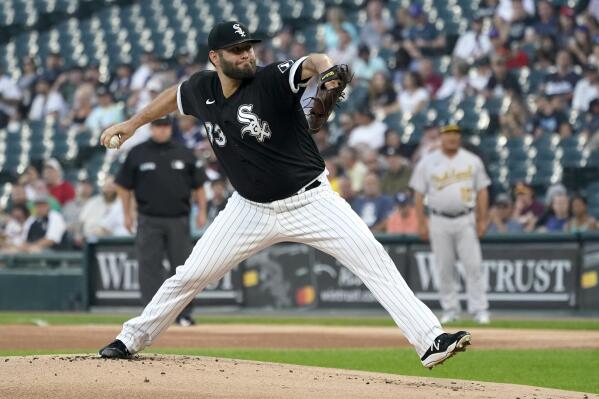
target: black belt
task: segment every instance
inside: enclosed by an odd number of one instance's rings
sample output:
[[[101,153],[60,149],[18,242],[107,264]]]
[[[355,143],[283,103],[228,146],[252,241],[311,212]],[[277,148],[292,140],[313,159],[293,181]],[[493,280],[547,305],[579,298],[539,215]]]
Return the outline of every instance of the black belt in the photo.
[[[431,211],[432,214],[445,217],[448,218],[455,218],[467,215],[471,213],[473,209],[469,209],[455,214],[450,214],[443,212],[437,211],[433,209]]]
[[[304,193],[319,186],[320,186],[321,182],[318,180],[313,181],[313,182],[306,186],[295,194],[293,195],[298,195],[302,193]]]
[[[321,185],[321,182],[318,180],[316,180],[307,186],[305,188],[304,192],[312,189],[317,187]]]

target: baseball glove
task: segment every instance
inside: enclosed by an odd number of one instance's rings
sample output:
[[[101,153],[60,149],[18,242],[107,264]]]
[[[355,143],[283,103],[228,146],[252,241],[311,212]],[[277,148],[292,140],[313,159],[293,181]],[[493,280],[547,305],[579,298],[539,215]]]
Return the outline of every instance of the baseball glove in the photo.
[[[334,107],[343,96],[343,91],[347,85],[353,78],[349,67],[345,63],[340,65],[336,65],[321,73],[318,77],[319,81],[316,93],[314,97],[310,97],[310,101],[307,107],[309,109],[307,116],[309,131],[313,134],[319,131],[322,126],[326,123]],[[336,88],[329,89],[325,87],[325,83],[335,80],[339,80],[340,84]]]

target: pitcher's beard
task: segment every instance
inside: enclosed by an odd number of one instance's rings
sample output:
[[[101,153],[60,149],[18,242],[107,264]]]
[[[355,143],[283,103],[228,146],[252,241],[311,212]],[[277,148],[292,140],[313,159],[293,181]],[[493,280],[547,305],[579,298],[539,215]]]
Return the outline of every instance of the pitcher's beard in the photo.
[[[250,61],[250,67],[239,68],[221,58],[221,65],[223,73],[227,76],[232,79],[239,80],[243,80],[253,78],[256,72],[256,67],[255,60]]]

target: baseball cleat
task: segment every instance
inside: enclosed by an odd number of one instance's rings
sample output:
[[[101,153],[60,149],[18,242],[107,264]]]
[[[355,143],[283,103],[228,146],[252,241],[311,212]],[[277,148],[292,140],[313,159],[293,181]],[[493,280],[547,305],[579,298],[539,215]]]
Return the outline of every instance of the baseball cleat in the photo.
[[[132,355],[122,341],[117,339],[111,343],[100,350],[99,353],[102,358],[123,359],[130,358]]]
[[[470,343],[471,338],[471,334],[465,331],[460,331],[453,334],[444,333],[435,338],[433,345],[428,349],[421,359],[423,366],[431,369],[435,366],[441,364],[446,360],[458,352],[463,352]]]

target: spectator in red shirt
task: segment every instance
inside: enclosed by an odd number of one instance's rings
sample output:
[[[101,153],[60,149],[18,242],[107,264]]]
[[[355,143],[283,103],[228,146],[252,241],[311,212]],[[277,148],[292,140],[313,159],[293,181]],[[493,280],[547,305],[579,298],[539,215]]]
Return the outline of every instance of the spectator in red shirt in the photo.
[[[514,191],[516,198],[513,217],[524,226],[524,231],[532,231],[534,227],[545,211],[543,205],[535,199],[534,190],[524,182],[520,182],[516,184]]]
[[[430,95],[434,97],[441,86],[443,82],[443,77],[436,72],[433,65],[431,58],[422,58],[419,62],[419,71],[425,88],[429,91]]]
[[[58,200],[61,206],[63,206],[68,202],[75,198],[75,190],[71,184],[63,179],[63,172],[60,164],[56,159],[52,158],[45,162],[43,170],[43,178],[47,185],[50,194]]]
[[[418,234],[418,223],[415,210],[409,194],[404,192],[398,192],[395,197],[396,206],[387,220],[386,231],[387,233],[400,234]]]

